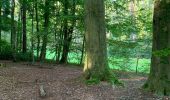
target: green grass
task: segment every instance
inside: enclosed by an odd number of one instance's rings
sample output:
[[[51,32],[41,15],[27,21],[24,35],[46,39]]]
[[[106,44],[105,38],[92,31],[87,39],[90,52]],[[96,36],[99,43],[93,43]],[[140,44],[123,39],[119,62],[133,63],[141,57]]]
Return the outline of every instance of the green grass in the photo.
[[[144,59],[139,59],[138,63],[138,67],[137,64],[137,59],[135,58],[109,58],[109,66],[111,69],[115,69],[129,71],[136,71],[136,65],[137,67],[138,72],[140,72],[149,73],[150,67],[150,59],[146,59],[142,58]]]
[[[137,59],[135,58],[118,58],[110,57],[109,60],[109,66],[111,69],[115,69],[129,71],[135,72],[136,70]],[[145,58],[141,59],[143,58],[139,59],[138,64],[138,72],[149,73],[150,67],[150,59],[143,59]],[[71,52],[70,54],[69,52],[68,59],[69,63],[78,64],[79,64],[81,55],[80,53]],[[55,53],[53,52],[47,51],[46,58],[48,59],[55,60]],[[35,54],[36,56],[36,51]]]

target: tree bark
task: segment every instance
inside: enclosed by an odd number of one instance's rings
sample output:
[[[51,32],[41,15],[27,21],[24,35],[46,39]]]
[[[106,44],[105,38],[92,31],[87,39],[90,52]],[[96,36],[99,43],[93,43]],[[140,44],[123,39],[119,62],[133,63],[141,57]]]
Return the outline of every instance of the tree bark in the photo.
[[[82,65],[83,61],[84,54],[85,42],[85,36],[83,36],[83,42],[82,46],[81,53],[80,65]]]
[[[48,33],[49,19],[49,1],[47,0],[45,0],[45,7],[44,12],[45,10],[44,15],[44,21],[45,19],[44,24],[44,28],[43,41],[41,52],[40,56],[40,60],[43,61],[45,60],[46,52],[47,41],[49,41],[47,39]]]
[[[20,53],[22,50],[22,32],[21,28],[22,30],[22,25],[19,23],[21,23],[21,19],[22,13],[21,15],[22,11],[20,6],[20,10],[18,14],[18,18],[17,31],[17,37],[16,35],[17,39],[17,46],[16,47],[19,51]]]
[[[23,46],[22,44],[23,53],[26,53],[27,51],[27,40],[26,27],[26,2],[27,4],[26,0],[23,0],[22,3],[22,27],[23,41]]]
[[[105,20],[105,15],[104,4],[104,0],[86,0],[85,3],[85,30],[86,28],[85,37],[85,50],[86,54],[85,58],[84,71],[85,78],[88,80],[90,79],[105,80],[108,73],[108,69],[109,69],[108,65],[106,43],[106,37]]]
[[[34,0],[33,0],[32,9],[31,15],[32,19],[32,28],[31,41],[31,47],[32,59],[32,63],[33,65],[35,61],[34,56],[34,2],[35,4]]]
[[[61,63],[67,63],[68,49],[67,51],[68,47],[68,42],[70,42],[66,40],[68,40],[68,21],[66,17],[64,20],[63,31],[64,35],[63,44],[62,56],[60,62]],[[64,0],[64,8],[63,12],[64,10],[64,15],[67,16],[68,14],[68,2],[69,4],[68,0]]]
[[[0,2],[0,40],[1,42],[1,37],[2,25],[2,17],[1,13],[2,5],[2,0]]]
[[[169,49],[170,47],[170,12],[170,1],[168,0],[155,0],[154,9],[153,26],[153,45],[152,50],[153,54],[152,55],[151,61],[151,65],[149,77],[145,85],[144,84],[144,88],[148,89],[150,91],[157,93],[161,95],[170,95],[170,58],[169,54],[167,55],[161,56],[163,55],[156,55],[154,52],[159,52],[160,50]]]
[[[37,58],[39,59],[40,45],[40,38],[39,27],[39,23],[38,10],[38,0],[36,0],[35,3],[35,11],[36,15],[35,13],[36,19],[36,24],[37,38]]]
[[[16,37],[16,29],[15,25],[16,27],[14,18],[15,8],[15,0],[12,0],[11,14],[11,41],[13,52],[13,60],[15,63],[16,59],[16,42],[17,44]]]
[[[66,19],[65,17],[64,24],[64,42],[62,56],[60,62],[61,63],[67,63],[68,53],[69,53],[70,45],[72,40],[72,36],[74,28],[76,22],[74,21],[76,21],[74,17],[71,21],[71,25],[69,28],[68,23],[67,17]],[[64,13],[66,17],[68,14],[68,2],[69,4],[68,0],[65,0],[64,5]],[[75,6],[76,8],[75,0],[73,0],[72,12],[72,16],[75,16]]]

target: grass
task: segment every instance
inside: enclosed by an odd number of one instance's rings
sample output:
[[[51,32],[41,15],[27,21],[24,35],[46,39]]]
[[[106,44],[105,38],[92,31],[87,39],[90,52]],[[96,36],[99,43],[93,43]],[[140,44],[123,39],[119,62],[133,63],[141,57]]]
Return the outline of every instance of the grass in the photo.
[[[120,58],[110,57],[109,60],[109,67],[112,69],[116,69],[120,70],[129,71],[135,72],[136,70],[136,65],[137,67],[137,71],[140,72],[145,73],[149,73],[150,67],[150,59],[147,59],[143,58],[139,59],[138,63],[138,67],[137,64],[137,58]],[[75,64],[79,64],[81,55],[81,53],[79,53],[71,52],[70,54],[69,52],[68,59],[69,63]],[[55,60],[55,53],[53,52],[47,51],[46,58],[48,59]],[[36,56],[36,51],[35,54]]]
[[[145,59],[143,58],[138,60],[138,66],[137,63],[137,59],[135,58],[127,58],[129,59],[123,58],[109,58],[109,67],[112,69],[116,69],[120,70],[131,71],[135,72],[136,70],[136,65],[137,67],[137,71],[140,72],[149,73],[150,67],[150,59]]]

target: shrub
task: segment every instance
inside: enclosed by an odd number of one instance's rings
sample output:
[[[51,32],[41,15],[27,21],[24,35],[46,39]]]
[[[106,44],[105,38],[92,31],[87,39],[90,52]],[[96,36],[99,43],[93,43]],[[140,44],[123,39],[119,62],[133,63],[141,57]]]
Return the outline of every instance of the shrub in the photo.
[[[24,53],[20,52],[16,54],[16,57],[17,61],[31,61],[32,60],[32,56],[31,52],[28,52]]]
[[[3,40],[0,40],[0,59],[3,60],[11,60],[13,58],[12,53],[12,49],[9,43]]]

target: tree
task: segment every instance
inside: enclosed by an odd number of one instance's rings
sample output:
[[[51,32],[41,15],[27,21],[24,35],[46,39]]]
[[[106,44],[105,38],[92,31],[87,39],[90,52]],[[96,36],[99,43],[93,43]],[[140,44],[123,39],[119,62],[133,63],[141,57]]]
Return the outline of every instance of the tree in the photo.
[[[37,58],[39,58],[40,44],[40,40],[39,27],[39,23],[38,10],[38,0],[36,0],[35,3],[35,11],[36,15],[35,13],[36,19],[36,24],[37,38]]]
[[[22,46],[23,52],[24,53],[26,53],[27,49],[27,40],[26,27],[26,10],[27,6],[26,8],[27,4],[26,5],[27,1],[26,0],[22,0],[22,30],[23,34],[22,32],[23,36],[23,46],[22,44],[23,48]]]
[[[98,81],[107,80],[110,76],[111,75],[109,71],[107,56],[106,38],[105,20],[105,13],[104,0],[86,0],[85,3],[85,41],[85,52],[86,52],[84,68],[84,75],[87,80],[94,80]]]
[[[149,78],[144,86],[144,88],[148,89],[150,91],[163,95],[170,95],[170,57],[168,51],[169,53],[170,43],[170,22],[170,5],[169,7],[170,3],[168,0],[155,0],[154,9],[153,26],[153,43],[152,52],[153,52],[151,60],[151,66]]]
[[[0,2],[0,41],[1,39],[1,31],[2,29],[1,30],[2,24],[2,17],[1,13],[2,5],[2,0]]]
[[[69,27],[69,22],[68,18],[65,18],[64,21],[63,34],[64,32],[64,38],[63,43],[64,41],[63,46],[62,56],[60,62],[61,63],[67,63],[68,53],[69,53],[70,45],[72,40],[72,36],[74,28],[76,21],[74,17],[75,17],[76,2],[75,0],[72,1],[73,5],[72,3],[72,7],[71,12],[72,10],[71,14],[72,12],[71,16],[74,18],[72,19],[70,24],[72,25]],[[64,2],[64,15],[67,16],[68,16],[68,12],[69,2],[70,1],[66,0]]]
[[[16,27],[14,18],[15,8],[15,0],[12,0],[12,5],[11,9],[12,7],[11,12],[11,41],[13,52],[13,61],[16,61],[16,42],[17,44],[16,38],[17,40],[16,35]]]
[[[49,6],[50,2],[47,0],[45,0],[45,4],[44,13],[44,28],[43,41],[42,48],[41,49],[40,60],[44,61],[45,60],[46,52],[47,43],[48,39],[47,38],[48,34],[49,20],[49,14],[50,16],[49,9],[50,4]]]

